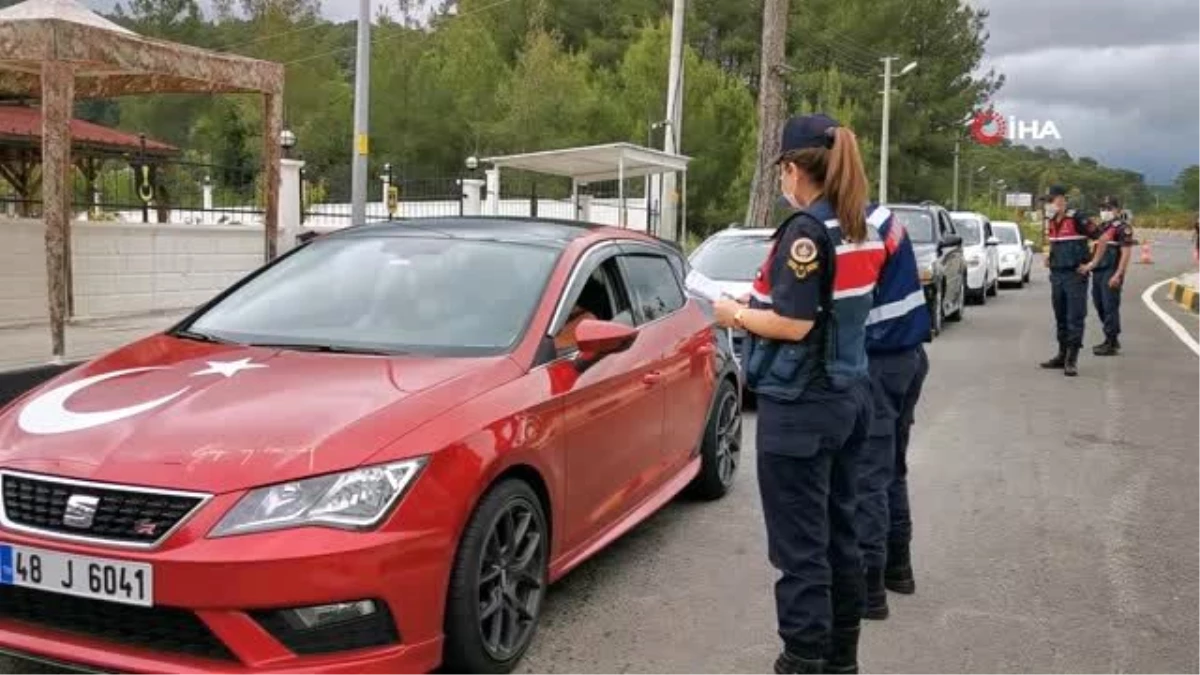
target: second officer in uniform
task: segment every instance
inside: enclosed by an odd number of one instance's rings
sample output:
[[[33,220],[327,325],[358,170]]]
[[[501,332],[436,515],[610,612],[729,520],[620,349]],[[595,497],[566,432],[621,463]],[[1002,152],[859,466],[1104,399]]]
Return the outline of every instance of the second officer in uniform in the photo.
[[[757,461],[770,561],[781,572],[775,588],[778,628],[785,649],[775,664],[775,673],[857,673],[857,647],[864,602],[864,578],[855,525],[856,479],[871,416],[871,396],[864,340],[865,322],[873,303],[872,292],[885,256],[877,230],[870,223],[866,200],[868,185],[854,134],[825,115],[814,115],[789,119],[783,131],[779,163],[782,193],[796,209],[775,232],[772,251],[755,280],[749,306],[732,301],[716,302],[716,321],[745,331],[743,362],[747,383],[758,396]]]
[[[1094,228],[1086,218],[1076,212],[1066,210],[1066,190],[1060,186],[1052,186],[1045,201],[1046,237],[1049,243],[1049,253],[1046,263],[1050,269],[1051,295],[1056,327],[1058,346],[1057,355],[1040,364],[1043,369],[1063,369],[1066,376],[1077,376],[1077,359],[1082,346],[1087,307],[1088,275],[1090,271],[1088,240],[1093,236]]]
[[[1100,211],[1101,233],[1097,245],[1098,249],[1095,261],[1092,283],[1092,297],[1098,315],[1101,320],[1105,337],[1104,341],[1093,348],[1093,354],[1100,356],[1117,355],[1119,348],[1121,294],[1129,261],[1132,256],[1133,238],[1132,229],[1124,217],[1118,199],[1110,196],[1104,200]]]

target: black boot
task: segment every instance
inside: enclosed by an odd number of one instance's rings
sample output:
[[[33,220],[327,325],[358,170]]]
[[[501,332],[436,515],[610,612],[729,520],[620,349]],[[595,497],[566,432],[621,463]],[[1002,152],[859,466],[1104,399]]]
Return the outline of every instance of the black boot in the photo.
[[[1059,369],[1064,368],[1066,359],[1067,348],[1060,344],[1058,352],[1056,356],[1040,364],[1040,367],[1046,369]]]
[[[840,674],[857,674],[859,670],[857,655],[860,628],[856,626],[852,628],[834,628],[831,635],[831,640],[823,673]]]
[[[889,615],[886,588],[884,582],[884,570],[880,568],[868,568],[866,572],[866,610],[863,618],[871,620],[885,620]]]
[[[1119,351],[1121,349],[1121,345],[1117,337],[1113,337],[1110,341],[1111,344],[1114,349]]]
[[[1077,363],[1079,351],[1079,347],[1070,347],[1067,351],[1064,367],[1064,375],[1071,377],[1078,375],[1077,367]]]
[[[884,574],[885,587],[891,591],[907,595],[915,593],[915,581],[911,564],[910,547],[907,541],[898,540],[888,542],[886,567]]]
[[[820,659],[809,659],[803,658],[785,650],[777,659],[774,665],[774,672],[780,675],[789,674],[817,674],[825,672],[825,662]]]
[[[1117,354],[1119,348],[1114,340],[1107,340],[1103,343],[1096,346],[1093,350],[1093,354],[1097,356],[1112,356]]]

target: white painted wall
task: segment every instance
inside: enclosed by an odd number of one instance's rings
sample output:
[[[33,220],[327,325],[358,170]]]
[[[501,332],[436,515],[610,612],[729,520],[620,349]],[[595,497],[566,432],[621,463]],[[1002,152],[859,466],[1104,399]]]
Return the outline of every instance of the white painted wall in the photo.
[[[45,263],[44,226],[40,220],[0,218],[0,324],[20,324],[41,322],[47,320],[48,314],[47,302],[48,292]]]
[[[242,226],[200,226],[117,223],[73,223],[74,315],[80,318],[105,317],[185,309],[203,303],[263,263],[264,253],[262,229]]]
[[[187,309],[200,305],[263,263],[264,255],[262,229],[248,226],[170,225],[74,221],[72,225],[74,316],[81,319],[122,316]],[[0,219],[0,325],[28,324],[47,321],[47,288],[44,249],[44,229],[41,221]]]

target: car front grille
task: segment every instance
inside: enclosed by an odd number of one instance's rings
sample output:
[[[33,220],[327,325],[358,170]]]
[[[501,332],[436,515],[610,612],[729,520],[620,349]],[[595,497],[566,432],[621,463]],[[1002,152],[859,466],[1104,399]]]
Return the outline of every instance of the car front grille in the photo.
[[[159,542],[203,502],[205,496],[58,479],[3,471],[0,475],[4,521],[10,525],[60,536],[81,537],[135,546],[151,546]],[[64,521],[68,508],[68,501],[74,498],[92,498],[95,508],[89,522],[84,524],[76,520],[73,526]]]
[[[123,645],[161,652],[224,661],[237,661],[233,655],[194,613],[180,609],[161,607],[145,608],[55,594],[31,589],[0,585],[0,618]]]

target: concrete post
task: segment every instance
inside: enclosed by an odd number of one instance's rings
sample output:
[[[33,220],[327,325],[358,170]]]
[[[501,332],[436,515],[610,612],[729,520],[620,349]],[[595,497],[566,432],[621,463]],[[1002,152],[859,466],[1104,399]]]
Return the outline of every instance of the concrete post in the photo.
[[[499,215],[500,193],[500,171],[497,167],[485,171],[487,191],[486,206],[484,211],[485,215],[494,216]]]
[[[291,159],[281,159],[279,198],[278,206],[279,210],[278,220],[280,237],[279,242],[279,251],[285,251],[294,247],[297,236],[301,233],[303,222],[301,195],[301,171],[305,164],[302,160]]]
[[[463,215],[468,216],[477,216],[482,215],[483,211],[482,196],[482,190],[485,183],[482,179],[467,178],[462,180],[463,200]]]
[[[214,187],[210,177],[206,176],[203,185],[202,183],[203,195],[203,210],[210,213],[214,207]]]
[[[588,194],[583,194],[578,196],[578,205],[579,219],[580,221],[589,223],[593,222],[591,209],[592,203],[592,195]]]

